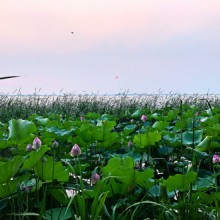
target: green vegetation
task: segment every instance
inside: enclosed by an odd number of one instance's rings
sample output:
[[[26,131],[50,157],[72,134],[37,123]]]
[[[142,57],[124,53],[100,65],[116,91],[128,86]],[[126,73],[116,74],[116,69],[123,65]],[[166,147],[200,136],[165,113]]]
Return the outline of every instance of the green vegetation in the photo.
[[[28,96],[19,93],[14,95],[0,94],[0,122],[6,122],[12,118],[18,119],[19,118],[26,118],[35,113],[40,115],[44,115],[48,113],[52,113],[64,115],[70,115],[78,117],[89,112],[95,112],[101,114],[108,114],[115,115],[118,117],[123,117],[124,115],[128,115],[134,111],[142,108],[152,110],[169,107],[174,108],[179,108],[181,102],[186,105],[195,105],[203,109],[210,105],[214,107],[220,107],[220,96],[216,95],[201,95],[197,94],[193,95],[169,94],[165,95],[161,94],[140,94],[129,96],[127,92],[121,93],[111,96],[106,95],[88,94],[75,95],[73,94],[63,94],[55,96],[41,96],[36,93]]]
[[[26,97],[20,95],[14,96],[1,95],[0,118],[0,219],[116,219],[165,219],[163,220],[219,219],[220,209],[220,181],[219,177],[220,169],[220,110],[217,96],[208,96],[202,97],[198,95],[191,96],[171,95],[165,97],[161,95],[153,96],[140,95],[131,97],[126,94],[119,94],[118,96],[108,97],[93,95],[84,95],[80,96],[66,95],[55,97],[41,97],[37,95]]]

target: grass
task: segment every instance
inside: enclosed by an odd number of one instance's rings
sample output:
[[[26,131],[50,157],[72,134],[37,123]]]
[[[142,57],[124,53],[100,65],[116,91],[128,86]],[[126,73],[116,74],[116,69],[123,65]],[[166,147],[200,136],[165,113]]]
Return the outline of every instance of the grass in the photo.
[[[71,93],[54,96],[44,96],[36,94],[25,96],[19,93],[14,95],[2,94],[0,96],[0,122],[6,122],[11,119],[26,118],[35,113],[41,115],[49,113],[54,113],[63,115],[68,114],[78,117],[89,112],[94,112],[102,114],[108,114],[120,116],[124,116],[128,113],[134,112],[136,110],[142,108],[148,109],[152,111],[156,109],[173,108],[179,108],[181,101],[183,105],[196,105],[201,109],[206,109],[208,104],[214,107],[220,107],[220,96],[207,94],[206,95],[194,94],[190,95],[186,94],[170,93],[165,95],[160,93],[156,94],[140,94],[130,95],[125,92],[114,95],[82,94],[76,95]]]

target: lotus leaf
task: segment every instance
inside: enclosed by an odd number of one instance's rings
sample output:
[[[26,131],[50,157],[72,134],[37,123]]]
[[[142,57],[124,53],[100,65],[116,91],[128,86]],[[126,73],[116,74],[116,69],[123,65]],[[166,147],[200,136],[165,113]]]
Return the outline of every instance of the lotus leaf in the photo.
[[[151,146],[155,145],[155,143],[160,141],[161,139],[161,134],[157,131],[153,131],[151,132],[147,132],[143,134],[139,134],[135,135],[133,141],[136,146],[137,144],[137,147],[142,148]]]
[[[34,151],[30,152],[30,153],[27,158],[26,158],[22,167],[23,170],[28,169],[29,169],[33,168],[36,164],[49,149],[50,151],[50,148],[46,146],[42,146],[36,151]]]
[[[16,143],[19,141],[19,144],[25,143],[33,139],[34,136],[33,133],[36,132],[36,128],[35,124],[31,121],[19,119],[17,120],[13,119],[9,121],[9,128],[8,126],[9,131],[9,135],[8,140],[13,141],[11,142]]]
[[[196,181],[197,173],[193,171],[191,171],[186,174],[177,174],[173,176],[169,176],[165,183],[166,183],[167,187],[168,190],[171,191],[177,190],[180,191],[184,191],[190,188],[190,184],[195,182]]]
[[[198,130],[194,132],[188,131],[183,132],[182,136],[183,138],[183,144],[186,145],[197,144],[201,141],[202,137],[202,130]]]
[[[0,184],[6,183],[9,182],[10,179],[13,178],[18,171],[23,162],[23,157],[19,156],[15,156],[13,159],[7,162],[1,163],[0,168]]]
[[[57,181],[66,182],[69,178],[69,171],[63,166],[61,162],[55,162],[53,158],[48,156],[44,156],[45,161],[40,160],[37,163],[34,170],[35,170],[37,176],[38,176],[42,179],[48,181],[59,180]]]

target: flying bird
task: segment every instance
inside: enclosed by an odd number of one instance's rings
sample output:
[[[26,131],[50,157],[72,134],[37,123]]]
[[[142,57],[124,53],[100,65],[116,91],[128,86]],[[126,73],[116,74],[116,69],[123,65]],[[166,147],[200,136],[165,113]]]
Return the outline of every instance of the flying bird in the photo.
[[[21,76],[7,76],[5,77],[0,77],[0,80],[12,78],[19,77]]]
[[[72,35],[74,32],[71,32]]]

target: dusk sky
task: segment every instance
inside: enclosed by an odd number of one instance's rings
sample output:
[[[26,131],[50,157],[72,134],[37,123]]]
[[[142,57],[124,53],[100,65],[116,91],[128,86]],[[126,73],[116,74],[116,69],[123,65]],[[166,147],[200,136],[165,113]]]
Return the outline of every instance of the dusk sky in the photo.
[[[0,76],[18,75],[22,77],[0,81],[0,93],[14,93],[20,89],[22,94],[32,94],[36,91],[41,94],[58,94],[62,89],[62,93],[89,93],[109,94],[127,91],[131,93],[157,93],[159,89],[164,93],[174,92],[179,93],[220,93],[220,0],[188,0],[184,1],[176,0],[61,0],[1,0],[0,7]]]

